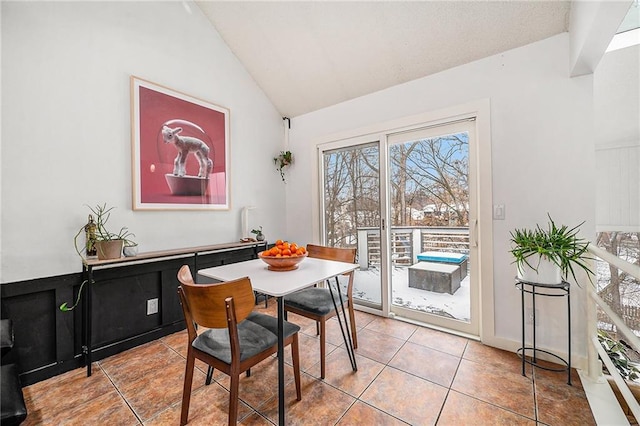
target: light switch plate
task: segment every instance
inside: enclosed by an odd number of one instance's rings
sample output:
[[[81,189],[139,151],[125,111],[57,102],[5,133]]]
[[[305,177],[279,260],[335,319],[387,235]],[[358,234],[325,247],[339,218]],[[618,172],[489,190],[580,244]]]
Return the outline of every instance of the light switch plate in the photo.
[[[503,204],[497,204],[493,206],[493,219],[496,220],[504,220],[505,218],[505,205]]]

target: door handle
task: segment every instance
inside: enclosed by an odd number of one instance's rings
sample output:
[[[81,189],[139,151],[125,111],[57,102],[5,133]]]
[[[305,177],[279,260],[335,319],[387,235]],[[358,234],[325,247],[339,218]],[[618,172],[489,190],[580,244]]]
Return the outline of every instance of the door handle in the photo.
[[[476,219],[474,220],[473,233],[473,247],[477,248],[478,246],[478,220]]]

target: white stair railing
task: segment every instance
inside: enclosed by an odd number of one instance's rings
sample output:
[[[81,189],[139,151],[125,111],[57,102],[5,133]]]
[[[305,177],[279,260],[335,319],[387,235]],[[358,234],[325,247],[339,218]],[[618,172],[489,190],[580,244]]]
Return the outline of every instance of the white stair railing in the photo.
[[[640,406],[631,392],[626,383],[617,370],[599,341],[597,333],[596,305],[606,313],[631,346],[640,353],[640,340],[635,334],[625,323],[597,293],[594,286],[589,285],[589,294],[594,303],[589,303],[588,320],[592,346],[589,346],[588,356],[589,360],[589,376],[595,380],[602,374],[601,367],[598,357],[599,354],[629,407],[635,418],[640,421]],[[632,276],[640,281],[640,267],[625,261],[591,243],[588,249],[592,254]]]

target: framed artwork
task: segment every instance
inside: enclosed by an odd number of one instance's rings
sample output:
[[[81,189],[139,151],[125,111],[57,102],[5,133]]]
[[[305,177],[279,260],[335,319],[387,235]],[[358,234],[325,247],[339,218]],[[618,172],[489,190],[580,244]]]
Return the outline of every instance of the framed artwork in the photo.
[[[229,110],[202,100],[135,77],[131,76],[132,134],[132,170],[133,210],[226,210],[230,209],[229,188],[230,165],[229,144]]]

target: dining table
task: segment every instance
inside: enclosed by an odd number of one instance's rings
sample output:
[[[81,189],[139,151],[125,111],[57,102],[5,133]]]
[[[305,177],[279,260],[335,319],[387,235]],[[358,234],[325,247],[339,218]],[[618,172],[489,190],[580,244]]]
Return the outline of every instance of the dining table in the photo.
[[[297,265],[296,269],[284,271],[270,270],[265,262],[261,258],[198,270],[199,275],[221,281],[227,281],[245,277],[249,277],[254,291],[273,297],[277,300],[278,340],[278,411],[279,425],[285,425],[284,383],[284,297],[299,290],[326,282],[334,300],[334,304],[353,370],[357,372],[357,366],[346,315],[343,307],[342,312],[344,319],[346,331],[342,328],[342,322],[338,308],[335,304],[336,298],[342,302],[342,293],[338,287],[336,296],[331,282],[333,278],[338,286],[338,276],[354,271],[359,268],[358,264],[308,257]]]

